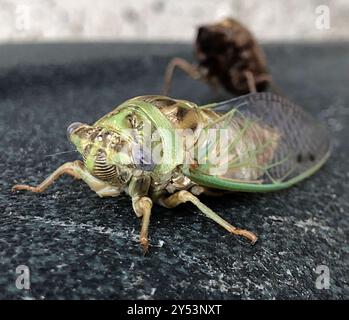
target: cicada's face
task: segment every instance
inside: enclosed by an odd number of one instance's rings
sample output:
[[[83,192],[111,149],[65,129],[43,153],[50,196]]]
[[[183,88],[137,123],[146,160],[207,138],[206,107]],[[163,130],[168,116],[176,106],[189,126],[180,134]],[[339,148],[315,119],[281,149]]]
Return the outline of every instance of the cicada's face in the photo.
[[[215,24],[201,26],[198,30],[196,41],[196,52],[197,58],[201,65],[207,66],[212,69],[216,69],[216,72],[226,72],[233,59],[242,48],[252,44],[252,36],[246,28],[237,21],[229,18]]]
[[[227,38],[226,34],[225,29],[220,27],[214,26],[201,26],[198,31],[197,42],[198,50],[203,54],[207,56],[213,56],[213,57],[217,55],[225,52],[227,48]]]
[[[231,19],[227,19],[215,24],[201,26],[198,30],[196,43],[197,49],[198,60],[202,62],[209,59],[211,64],[216,60],[217,64],[227,63],[231,56],[235,54],[236,48],[240,48],[241,46],[246,44],[246,40],[250,42],[250,37],[249,33],[245,27],[235,20]]]
[[[222,23],[218,24],[203,26],[199,28],[196,43],[196,56],[200,66],[206,70],[209,75],[217,75],[224,74],[230,67],[232,53],[235,54],[235,51],[232,47],[232,31],[229,27]]]
[[[134,162],[132,156],[132,144],[129,142],[122,139],[115,131],[111,131],[105,128],[96,126],[91,126],[83,123],[75,122],[70,125],[67,129],[67,135],[71,142],[76,146],[77,150],[83,157],[85,166],[92,175],[101,180],[106,181],[113,185],[124,187],[131,178],[134,168]]]

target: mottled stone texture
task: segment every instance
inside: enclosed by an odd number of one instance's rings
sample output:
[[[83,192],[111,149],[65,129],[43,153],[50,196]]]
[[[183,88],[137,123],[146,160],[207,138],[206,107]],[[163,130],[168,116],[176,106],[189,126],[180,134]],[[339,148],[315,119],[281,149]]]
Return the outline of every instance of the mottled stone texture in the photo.
[[[201,199],[229,221],[254,231],[259,235],[259,242],[252,248],[245,240],[230,235],[205,217],[192,205],[184,205],[174,210],[155,207],[150,228],[151,247],[149,255],[144,258],[138,241],[139,222],[134,214],[128,197],[101,199],[82,183],[65,176],[43,194],[34,194],[23,192],[14,194],[9,190],[14,183],[38,183],[59,165],[78,156],[74,153],[51,156],[56,153],[73,149],[65,137],[65,129],[73,121],[92,122],[126,99],[140,94],[156,94],[160,92],[165,65],[174,54],[191,58],[190,46],[179,47],[132,45],[95,45],[80,47],[76,45],[40,46],[36,48],[36,64],[29,64],[19,58],[23,52],[33,52],[24,47],[0,47],[3,53],[0,74],[0,236],[0,299],[112,298],[161,299],[167,298],[230,299],[253,298],[278,299],[340,299],[349,298],[348,259],[349,204],[348,200],[349,98],[348,89],[349,45],[316,46],[312,45],[271,45],[265,48],[276,81],[283,92],[329,126],[333,136],[334,150],[330,161],[313,177],[288,190],[267,194],[233,194],[219,199],[207,198]],[[177,72],[172,96],[202,103],[225,98],[225,94],[214,95],[204,84],[193,81]],[[31,291],[17,290],[15,284],[17,265],[27,265],[31,272]],[[316,290],[316,268],[320,265],[327,265],[330,271],[330,289]],[[63,51],[65,63],[52,64]],[[86,52],[84,61],[71,63],[79,58],[78,52]],[[9,61],[23,62],[19,65],[5,68]],[[148,53],[145,57],[136,53]]]
[[[234,17],[242,21],[262,40],[272,41],[279,40],[321,40],[348,39],[349,19],[349,2],[345,0],[310,0],[306,1],[294,0],[285,1],[281,0],[222,0],[218,1],[204,0],[178,0],[174,1],[156,0],[105,0],[101,1],[89,0],[37,0],[33,1],[21,0],[0,0],[0,41],[46,41],[69,40],[138,40],[157,41],[161,40],[172,41],[192,41],[197,26],[204,23],[210,23],[227,16]],[[321,23],[324,11],[328,9],[329,25]],[[319,23],[326,28],[319,27]]]

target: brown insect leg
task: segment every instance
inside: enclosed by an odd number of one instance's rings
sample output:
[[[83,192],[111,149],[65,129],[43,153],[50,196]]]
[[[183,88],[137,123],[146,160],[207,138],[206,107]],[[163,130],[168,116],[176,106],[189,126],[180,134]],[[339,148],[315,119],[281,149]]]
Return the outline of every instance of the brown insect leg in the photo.
[[[77,179],[81,178],[80,174],[76,171],[76,164],[81,161],[77,161],[73,162],[68,162],[64,164],[58,168],[41,183],[37,186],[33,187],[33,186],[18,184],[12,187],[12,191],[21,190],[27,190],[38,193],[42,192],[48,188],[57,178],[64,174],[67,174],[72,176]]]
[[[167,66],[165,73],[163,94],[168,95],[172,82],[172,80],[175,68],[177,67],[180,69],[189,76],[194,79],[198,79],[202,76],[201,75],[197,66],[189,63],[189,62],[181,58],[176,57],[171,60]]]
[[[144,197],[138,198],[138,197],[132,199],[133,207],[135,212],[138,217],[142,217],[142,223],[140,235],[140,242],[143,248],[144,255],[148,252],[149,246],[148,233],[148,229],[150,220],[152,205],[152,200],[148,197]]]
[[[250,93],[253,93],[257,92],[256,88],[256,84],[255,79],[253,73],[249,71],[245,71],[244,74],[246,78],[248,87]]]
[[[235,227],[223,219],[200,201],[200,200],[188,191],[182,190],[166,198],[160,198],[159,203],[165,207],[169,208],[173,208],[182,203],[189,202],[193,203],[197,208],[209,218],[213,220],[224,228],[228,231],[233,234],[242,236],[248,239],[253,245],[257,240],[257,236],[253,233],[249,231],[243,229],[239,229]]]

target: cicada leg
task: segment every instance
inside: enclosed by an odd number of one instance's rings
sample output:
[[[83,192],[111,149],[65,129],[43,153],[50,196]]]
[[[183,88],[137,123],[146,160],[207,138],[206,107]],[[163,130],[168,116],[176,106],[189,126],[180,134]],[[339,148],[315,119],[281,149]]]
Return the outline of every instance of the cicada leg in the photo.
[[[188,191],[182,190],[166,198],[160,198],[158,203],[165,207],[170,208],[176,207],[178,205],[189,201],[194,204],[197,208],[209,218],[213,220],[224,228],[228,231],[233,234],[242,236],[248,239],[253,245],[257,240],[257,236],[253,233],[249,231],[243,229],[239,229],[235,227],[223,219],[200,201],[200,200]]]
[[[142,223],[140,235],[140,242],[143,248],[144,253],[145,255],[148,251],[149,246],[148,235],[148,229],[150,220],[152,205],[153,205],[152,200],[148,197],[133,197],[132,200],[133,207],[135,212],[138,217],[142,217]]]
[[[244,74],[247,81],[248,89],[249,89],[249,93],[253,93],[257,92],[256,85],[256,83],[265,82],[272,83],[272,77],[269,73],[268,75],[267,73],[255,76],[253,74],[251,71],[245,71]]]
[[[185,73],[192,78],[196,80],[201,78],[201,74],[197,66],[192,64],[185,60],[181,58],[176,57],[171,60],[167,66],[165,73],[164,84],[163,94],[168,95],[171,85],[174,72],[175,68],[177,67],[183,71]]]
[[[18,184],[12,187],[12,191],[23,190],[28,190],[33,192],[38,193],[45,191],[50,185],[54,183],[54,181],[60,177],[61,175],[66,174],[70,175],[77,179],[81,178],[80,174],[77,172],[76,167],[76,163],[74,162],[67,162],[58,168],[49,176],[42,182],[37,186],[33,187],[28,185]]]
[[[254,77],[253,73],[249,71],[245,71],[244,74],[246,78],[248,87],[249,89],[249,93],[253,93],[257,92],[256,85],[255,77]]]
[[[91,189],[95,191],[98,195],[102,197],[109,196],[117,196],[120,192],[118,188],[112,186],[107,183],[96,178],[90,174],[81,161],[78,160],[73,162],[68,162],[62,165],[58,168],[41,183],[37,186],[33,186],[25,185],[20,184],[13,186],[12,191],[23,190],[28,190],[34,192],[39,193],[44,191],[58,179],[61,175],[66,174],[70,175],[77,179],[81,179],[88,184]]]

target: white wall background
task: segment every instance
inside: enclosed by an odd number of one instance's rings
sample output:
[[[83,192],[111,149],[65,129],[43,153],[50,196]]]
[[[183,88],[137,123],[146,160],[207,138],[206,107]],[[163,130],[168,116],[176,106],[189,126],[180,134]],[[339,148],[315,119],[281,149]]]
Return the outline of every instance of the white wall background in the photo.
[[[325,41],[349,39],[349,0],[222,0],[218,1],[208,0],[0,0],[0,42],[84,41],[192,41],[195,35],[197,25],[214,22],[223,17],[230,16],[237,18],[250,28],[261,41]]]

